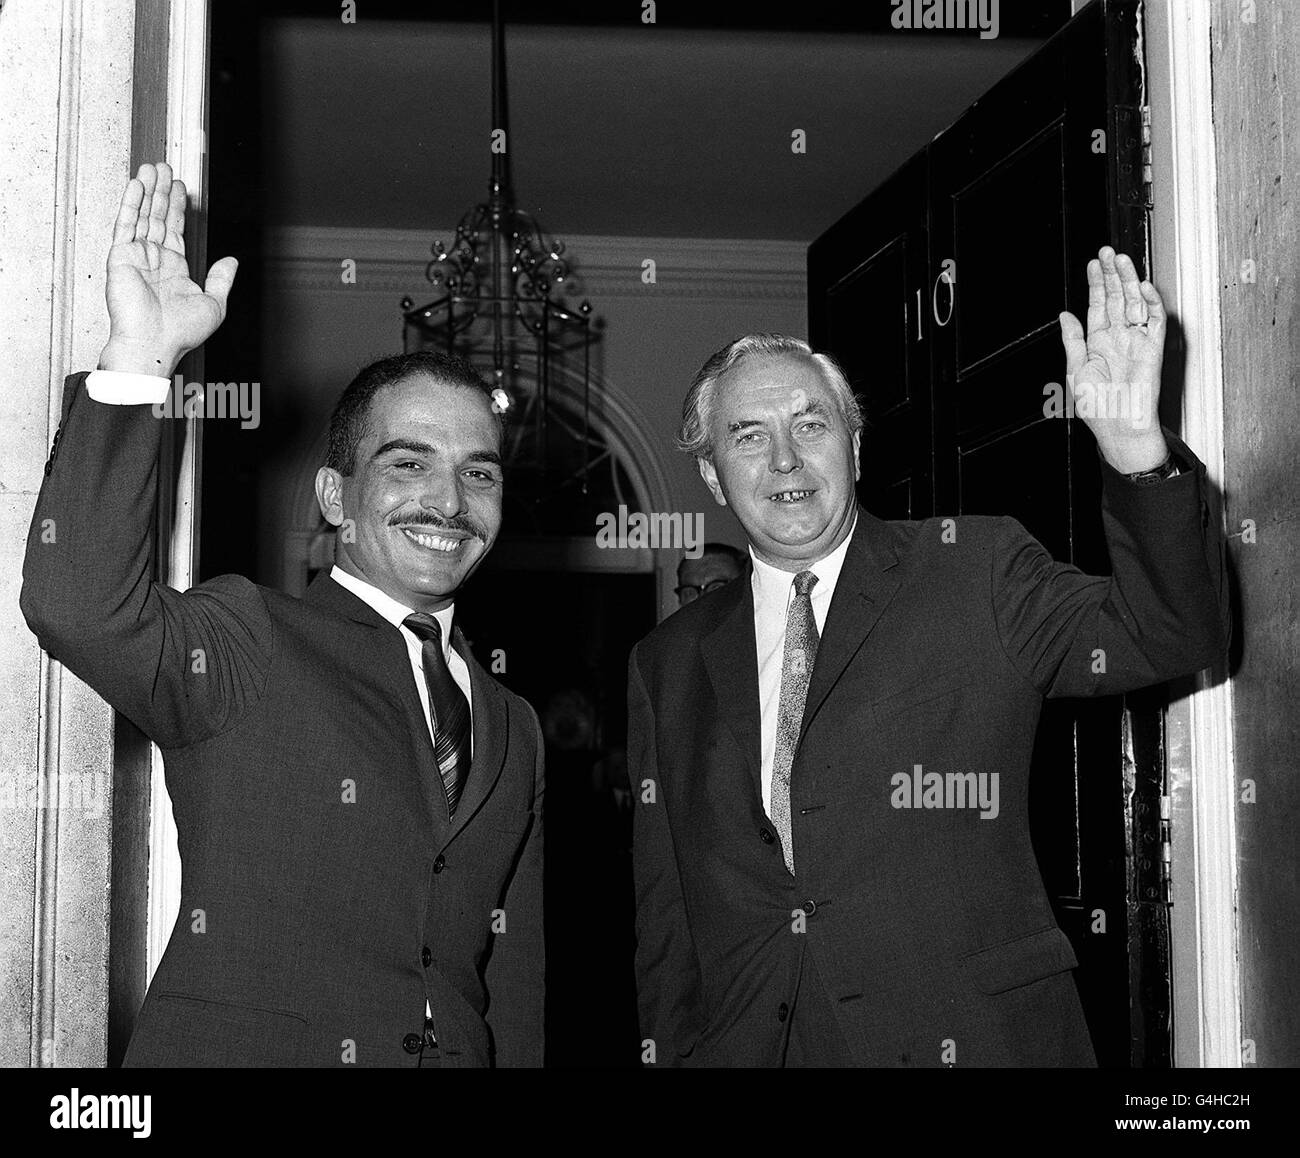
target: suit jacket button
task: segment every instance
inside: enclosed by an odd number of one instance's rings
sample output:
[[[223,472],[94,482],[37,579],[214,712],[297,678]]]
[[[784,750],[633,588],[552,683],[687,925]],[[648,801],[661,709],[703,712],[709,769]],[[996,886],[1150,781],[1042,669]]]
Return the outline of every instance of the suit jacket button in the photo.
[[[782,1023],[786,1021],[789,1013],[789,1008],[787,1003],[783,1002],[779,1005],[777,1013],[778,1021]]]
[[[774,835],[767,827],[762,827],[759,831],[759,836],[763,843],[771,845],[775,839]]]
[[[440,873],[445,866],[445,857],[440,853],[435,860],[432,867],[435,874]]]
[[[423,1043],[423,1039],[421,1035],[413,1033],[409,1033],[402,1038],[402,1048],[409,1054],[416,1054],[420,1052]]]
[[[810,899],[803,902],[801,906],[805,916],[811,916],[817,911],[817,903],[813,900]]]
[[[421,953],[421,958],[423,966],[427,968],[431,965],[432,959],[432,955],[430,950],[427,946],[423,946]]]

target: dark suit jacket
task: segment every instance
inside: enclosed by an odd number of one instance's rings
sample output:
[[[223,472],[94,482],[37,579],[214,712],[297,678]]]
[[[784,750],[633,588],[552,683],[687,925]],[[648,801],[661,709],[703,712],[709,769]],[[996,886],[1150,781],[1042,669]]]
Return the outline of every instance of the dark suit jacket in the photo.
[[[1224,653],[1228,631],[1223,556],[1201,466],[1180,442],[1170,441],[1197,470],[1150,487],[1138,487],[1104,465],[1104,519],[1114,578],[1091,577],[1056,561],[1011,518],[957,518],[955,542],[945,542],[942,521],[885,522],[861,510],[821,636],[790,781],[795,877],[788,874],[760,797],[760,717],[750,574],[676,612],[636,647],[630,661],[629,774],[636,797],[634,859],[638,911],[636,957],[642,1037],[654,1040],[658,1065],[779,1065],[805,965],[811,957],[850,1054],[862,1066],[938,1066],[947,1040],[960,1066],[1094,1064],[1071,972],[1077,960],[1053,916],[1030,842],[1025,792],[1042,697],[1118,693],[1198,670]],[[894,808],[895,773],[912,773],[917,764],[926,772],[998,774],[1000,813],[987,820],[972,808]],[[1105,650],[1105,671],[1098,672],[1093,649]]]
[[[299,600],[227,574],[182,593],[147,579],[162,424],[146,406],[110,406],[92,401],[77,374],[66,383],[64,415],[28,538],[21,607],[40,644],[149,735],[163,750],[183,866],[180,917],[146,997],[126,1057],[127,1065],[411,1066],[419,1060],[402,1043],[423,1030],[426,998],[432,1008],[443,1066],[541,1065],[543,1037],[542,847],[543,749],[534,711],[483,672],[456,631],[453,644],[470,666],[475,754],[452,821],[400,631],[325,574]],[[41,541],[46,519],[54,520],[55,542]]]

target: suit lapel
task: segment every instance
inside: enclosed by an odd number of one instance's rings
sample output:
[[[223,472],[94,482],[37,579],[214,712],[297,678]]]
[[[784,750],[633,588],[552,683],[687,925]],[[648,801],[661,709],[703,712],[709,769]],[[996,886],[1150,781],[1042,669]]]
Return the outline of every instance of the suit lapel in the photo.
[[[717,699],[721,719],[731,732],[737,748],[742,752],[751,776],[756,796],[761,800],[761,729],[752,583],[752,564],[748,564],[739,578],[724,588],[718,599],[719,604],[730,597],[732,606],[721,608],[717,627],[699,639],[702,657]]]
[[[476,661],[460,629],[453,628],[453,646],[467,665],[471,679],[473,728],[473,754],[470,768],[446,840],[451,840],[461,831],[489,796],[501,774],[506,756],[509,721],[509,703],[500,686]]]
[[[818,649],[809,686],[801,732],[801,739],[848,665],[863,645],[900,586],[897,576],[897,554],[891,542],[888,524],[859,507],[858,519],[833,596]]]
[[[375,629],[372,666],[381,672],[392,694],[393,702],[399,706],[401,719],[411,731],[411,740],[417,763],[418,787],[434,830],[435,842],[441,847],[450,837],[451,827],[446,796],[429,730],[414,682],[414,675],[404,639],[399,630],[364,601],[322,572],[314,579],[304,597],[305,602]],[[464,801],[457,810],[459,819]],[[479,740],[475,727],[475,744]]]

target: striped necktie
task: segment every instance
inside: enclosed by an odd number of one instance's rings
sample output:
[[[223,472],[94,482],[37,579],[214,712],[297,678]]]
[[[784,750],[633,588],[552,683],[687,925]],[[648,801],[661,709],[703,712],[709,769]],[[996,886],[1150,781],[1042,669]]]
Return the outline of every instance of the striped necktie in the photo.
[[[413,613],[402,622],[421,641],[423,664],[433,720],[435,754],[448,802],[449,816],[453,817],[470,764],[470,713],[468,701],[452,676],[443,653],[441,628],[436,618],[429,613]]]
[[[790,775],[801,728],[809,684],[819,642],[819,635],[811,603],[811,591],[819,578],[811,571],[802,571],[795,576],[793,583],[795,593],[788,609],[779,699],[777,731],[772,773],[770,815],[780,837],[786,867],[793,875],[794,865],[790,803]]]

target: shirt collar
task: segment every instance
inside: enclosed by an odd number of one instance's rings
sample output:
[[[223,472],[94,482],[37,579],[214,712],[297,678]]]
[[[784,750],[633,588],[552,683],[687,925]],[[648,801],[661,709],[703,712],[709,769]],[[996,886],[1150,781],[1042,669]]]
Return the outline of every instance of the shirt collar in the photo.
[[[790,572],[774,567],[758,558],[751,545],[749,549],[753,567],[752,583],[756,606],[777,601],[783,609],[788,604],[796,572]],[[812,591],[813,597],[833,591],[846,558],[849,545],[856,530],[857,513],[855,508],[854,521],[849,533],[838,547],[827,556],[803,569],[812,571],[819,579]]]
[[[345,571],[335,564],[329,574],[332,579],[361,599],[387,621],[400,628],[407,617],[414,613],[414,609],[404,605],[373,585]],[[449,650],[454,616],[454,602],[433,614],[441,628],[444,653]]]

